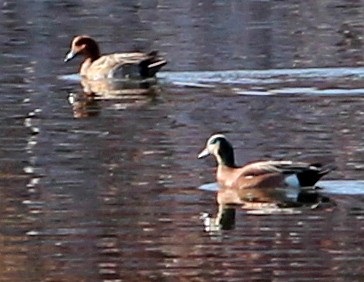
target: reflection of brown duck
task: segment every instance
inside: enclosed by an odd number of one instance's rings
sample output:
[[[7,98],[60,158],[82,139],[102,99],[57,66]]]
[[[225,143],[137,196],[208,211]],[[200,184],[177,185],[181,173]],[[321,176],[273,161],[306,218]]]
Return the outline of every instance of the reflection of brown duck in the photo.
[[[72,105],[73,115],[76,118],[84,118],[89,117],[98,116],[101,110],[101,108],[98,102],[94,97],[93,95],[83,94],[85,93],[78,94],[74,93],[70,93],[70,94],[68,98],[69,103]]]
[[[262,161],[252,162],[242,167],[236,166],[234,158],[233,148],[224,135],[217,134],[210,137],[207,142],[205,149],[197,156],[201,158],[211,154],[215,156],[218,164],[217,173],[217,180],[221,188],[218,193],[218,203],[240,204],[247,201],[266,202],[283,202],[292,197],[288,194],[294,191],[293,187],[297,189],[297,195],[301,187],[313,187],[320,178],[331,171],[333,167],[328,165],[324,166],[318,163],[311,164],[304,162],[280,161]]]
[[[98,45],[94,39],[88,36],[82,35],[84,36],[76,36],[72,41],[70,50],[66,56],[65,61],[66,62],[78,55],[82,55],[86,58],[83,62],[80,69],[80,75],[85,78],[95,80],[95,79],[118,78],[131,78],[142,79],[152,77],[167,63],[166,60],[159,56],[157,52],[144,53],[140,52],[122,53],[118,53],[101,56]]]
[[[156,83],[152,81],[140,80],[111,80],[107,79],[99,80],[94,80],[82,79],[81,84],[83,88],[83,92],[91,95],[95,95],[103,99],[118,99],[123,96],[136,96],[143,95],[147,96],[149,95],[153,96],[158,88]]]

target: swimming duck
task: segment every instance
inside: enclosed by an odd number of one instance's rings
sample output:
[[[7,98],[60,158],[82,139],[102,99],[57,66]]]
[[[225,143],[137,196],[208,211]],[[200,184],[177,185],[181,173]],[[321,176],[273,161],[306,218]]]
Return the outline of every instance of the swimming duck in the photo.
[[[211,154],[215,156],[218,165],[216,175],[217,181],[221,188],[218,197],[218,202],[229,203],[241,203],[242,200],[261,201],[268,201],[272,198],[279,199],[287,196],[282,194],[284,194],[288,187],[294,188],[313,187],[319,179],[331,171],[335,167],[328,165],[324,165],[317,163],[296,162],[283,160],[279,161],[272,160],[251,162],[241,167],[237,166],[235,163],[233,147],[223,134],[215,134],[208,139],[205,147],[197,157],[202,158]],[[278,190],[274,188],[283,188]],[[278,191],[282,192],[281,196]]]
[[[82,55],[86,58],[81,65],[80,70],[80,75],[85,78],[93,80],[111,78],[124,78],[143,79],[153,77],[167,62],[166,60],[159,56],[157,52],[155,51],[148,53],[137,52],[123,53],[117,53],[106,55],[101,55],[99,47],[96,41],[89,36],[84,35],[74,37],[71,43],[71,47],[64,60],[66,63],[78,55]]]

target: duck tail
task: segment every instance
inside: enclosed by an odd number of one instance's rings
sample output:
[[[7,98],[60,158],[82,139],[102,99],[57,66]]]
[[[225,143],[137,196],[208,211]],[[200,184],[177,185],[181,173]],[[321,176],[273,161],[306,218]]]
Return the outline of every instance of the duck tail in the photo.
[[[140,66],[141,68],[141,75],[144,77],[154,77],[157,72],[165,65],[167,64],[167,60],[158,55],[158,51],[152,51],[147,54],[148,58],[141,62]]]
[[[336,169],[337,167],[335,165],[331,164],[322,165],[321,163],[313,163],[309,166],[312,166],[318,169],[318,173],[321,177]]]
[[[154,72],[156,72],[162,67],[167,64],[167,61],[163,59],[160,60],[155,62],[149,65],[148,66],[149,70],[153,70],[158,69]]]
[[[297,177],[299,181],[301,187],[312,187],[325,175],[336,169],[336,166],[335,166],[331,164],[323,165],[320,163],[312,163],[308,169],[303,171],[299,173],[297,173]]]

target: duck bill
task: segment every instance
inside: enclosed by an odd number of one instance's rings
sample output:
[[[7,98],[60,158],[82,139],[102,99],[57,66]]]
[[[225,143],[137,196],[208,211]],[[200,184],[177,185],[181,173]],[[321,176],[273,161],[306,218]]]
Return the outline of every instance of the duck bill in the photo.
[[[73,59],[76,55],[76,52],[75,54],[72,50],[68,52],[64,60],[64,62],[67,62]]]
[[[209,155],[210,153],[207,148],[203,149],[198,155],[198,159],[203,158]]]

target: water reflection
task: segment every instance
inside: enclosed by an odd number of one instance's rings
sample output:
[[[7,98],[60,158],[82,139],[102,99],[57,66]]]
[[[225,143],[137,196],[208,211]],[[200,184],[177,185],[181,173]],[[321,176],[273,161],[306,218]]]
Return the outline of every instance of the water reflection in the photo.
[[[235,225],[236,207],[227,205],[218,205],[218,209],[217,213],[215,217],[211,217],[208,213],[202,213],[200,217],[202,221],[204,226],[204,230],[207,232],[212,233],[218,232],[222,230],[229,230],[234,229]]]
[[[363,67],[363,50],[354,40],[362,38],[363,4],[359,1],[300,1],[118,1],[30,1],[5,1],[0,8],[1,65],[0,184],[0,255],[1,259],[0,280],[5,282],[39,281],[294,281],[302,279],[320,281],[354,281],[363,277],[363,182],[354,183],[363,177]],[[266,216],[255,216],[260,209],[246,210],[238,206],[223,215],[229,223],[215,241],[203,228],[199,215],[203,211],[215,211],[216,195],[195,188],[202,182],[213,181],[212,165],[197,163],[195,155],[206,136],[223,129],[238,141],[240,163],[259,158],[298,157],[302,154],[334,156],[338,169],[329,178],[349,181],[335,184],[336,193],[328,196],[338,204],[333,208],[292,208],[293,214],[279,213],[277,208]],[[165,81],[162,72],[156,98],[141,98],[141,107],[137,102],[125,103],[124,98],[87,98],[79,81],[58,80],[58,75],[74,72],[74,67],[61,62],[71,35],[91,33],[102,41],[105,52],[117,50],[161,50],[169,59]],[[75,100],[80,99],[80,116],[97,114],[93,118],[75,119],[67,99],[68,93],[76,93]],[[324,192],[330,191],[331,183],[324,183]],[[224,73],[220,70],[243,70],[247,71]],[[211,73],[194,73],[201,70],[218,71]],[[262,73],[250,70],[265,69]]]
[[[154,101],[157,95],[162,91],[160,86],[154,81],[110,80],[94,80],[96,81],[82,79],[81,82],[83,88],[83,92],[77,93],[73,92],[69,94],[68,99],[69,102],[72,107],[73,115],[76,118],[94,117],[99,115],[102,109],[101,100],[111,100],[115,102],[114,106],[120,109],[135,108],[144,106]]]
[[[245,208],[259,208],[272,205],[279,208],[296,207],[309,206],[312,208],[317,207],[323,203],[332,203],[330,199],[320,193],[321,188],[311,187],[307,187],[299,189],[283,187],[285,188],[263,188],[235,189],[228,187],[220,187],[217,193],[217,202],[222,205],[226,205],[230,204],[241,205]]]
[[[212,217],[207,213],[202,213],[200,217],[203,223],[205,231],[215,235],[220,234],[220,231],[225,230],[230,230],[235,228],[236,220],[236,209],[244,210],[246,214],[255,215],[261,215],[284,214],[288,215],[301,214],[308,210],[321,209],[328,211],[332,211],[336,206],[335,201],[317,191],[311,190],[304,191],[300,191],[295,200],[277,202],[273,198],[271,202],[266,201],[262,202],[256,201],[241,201],[240,204],[228,202],[223,203],[219,202],[216,216]],[[241,220],[245,220],[242,217]]]

